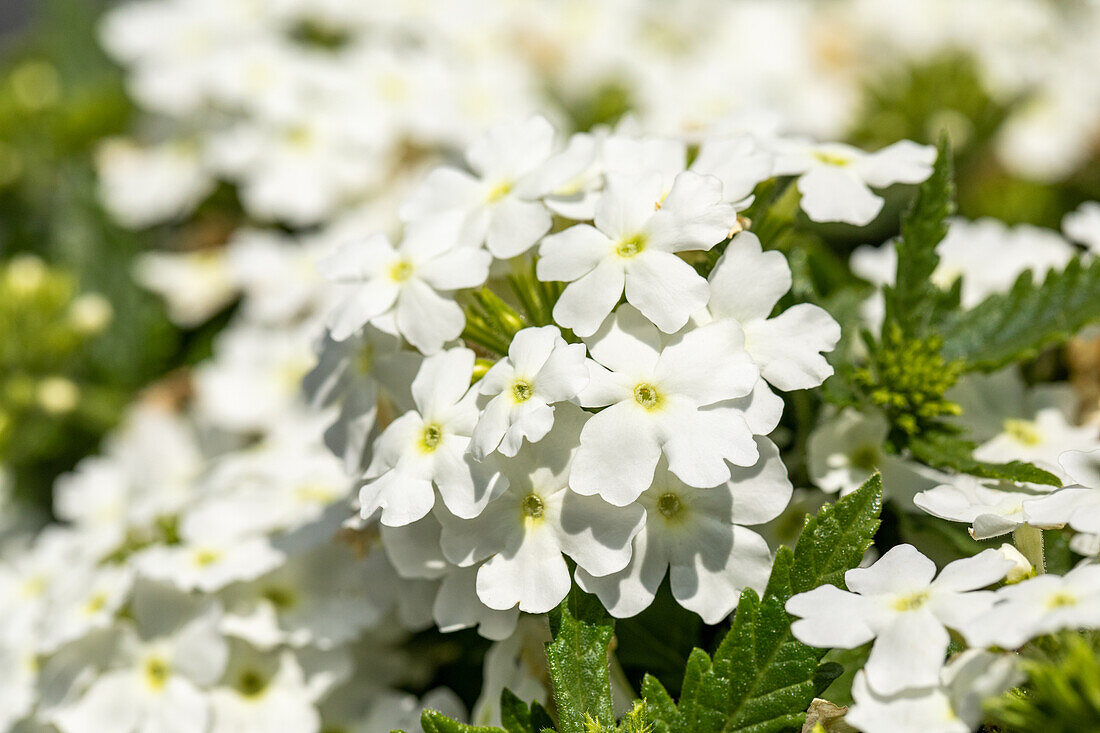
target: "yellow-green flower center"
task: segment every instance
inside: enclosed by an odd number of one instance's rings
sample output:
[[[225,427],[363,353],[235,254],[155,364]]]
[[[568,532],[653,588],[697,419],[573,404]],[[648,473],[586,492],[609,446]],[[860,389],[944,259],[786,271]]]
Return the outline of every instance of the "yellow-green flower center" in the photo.
[[[515,402],[520,403],[527,401],[533,394],[533,386],[530,381],[523,379],[517,379],[512,386],[512,395]]]
[[[143,669],[144,678],[149,687],[155,690],[159,690],[163,689],[167,682],[171,672],[169,663],[163,658],[159,656],[150,656],[145,662]]]
[[[206,567],[215,563],[221,558],[221,553],[213,549],[199,549],[193,553],[192,560],[195,565],[199,567]]]
[[[521,501],[521,511],[524,517],[530,519],[538,519],[542,518],[545,510],[545,505],[541,497],[537,494],[533,492],[523,497]]]
[[[619,241],[615,250],[618,256],[625,259],[633,258],[645,249],[646,243],[646,239],[643,234],[639,233]]]
[[[633,394],[635,402],[647,410],[654,410],[660,407],[663,400],[662,396],[655,386],[647,383],[640,383],[634,387]]]
[[[919,591],[897,598],[894,603],[895,610],[903,612],[912,611],[919,609],[929,600],[929,595],[927,591]]]
[[[1036,446],[1042,442],[1042,437],[1034,422],[1020,419],[1007,419],[1003,425],[1004,431],[1015,441],[1027,446]]]
[[[433,452],[438,448],[442,441],[443,437],[443,430],[441,426],[435,423],[432,423],[425,426],[422,433],[420,441],[420,446],[423,451],[427,453]]]
[[[839,167],[843,167],[848,165],[853,161],[850,157],[836,152],[816,151],[813,154],[814,159],[824,164]]]
[[[392,280],[399,283],[404,282],[412,276],[414,268],[412,264],[405,260],[399,260],[390,266],[389,275]]]
[[[254,698],[260,696],[267,687],[267,680],[263,674],[256,670],[252,669],[245,669],[237,677],[235,687],[242,696],[248,698]]]
[[[491,188],[486,194],[485,198],[487,203],[494,203],[500,200],[509,194],[513,188],[513,183],[510,181],[501,181]]]
[[[880,453],[877,447],[872,445],[864,445],[856,448],[850,457],[850,464],[855,468],[867,471],[873,470],[878,464],[880,457]]]
[[[680,498],[676,493],[668,492],[659,497],[657,504],[658,511],[667,519],[672,519],[679,515],[683,509],[683,505]]]
[[[1077,605],[1078,599],[1070,593],[1064,592],[1057,592],[1048,598],[1046,605],[1048,609],[1053,609],[1069,607]]]

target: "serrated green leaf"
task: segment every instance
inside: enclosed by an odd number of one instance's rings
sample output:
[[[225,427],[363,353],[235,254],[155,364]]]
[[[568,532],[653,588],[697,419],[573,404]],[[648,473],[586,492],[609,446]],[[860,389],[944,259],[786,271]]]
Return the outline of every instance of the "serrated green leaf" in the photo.
[[[972,455],[976,444],[948,433],[940,432],[928,432],[908,442],[908,447],[915,458],[933,468],[948,469],[984,478],[1026,483],[1032,483],[1062,487],[1062,481],[1055,475],[1029,463],[1018,461],[1000,464],[988,463],[977,460]]]
[[[1100,319],[1100,258],[1087,265],[1079,258],[1074,260],[1062,271],[1049,273],[1041,284],[1034,283],[1030,272],[1023,273],[1008,293],[992,295],[973,308],[950,315],[942,326],[943,350],[947,358],[964,360],[969,370],[993,371],[1013,362],[1032,357],[1045,347],[1066,341],[1083,327]]]
[[[425,733],[509,733],[498,727],[472,726],[454,721],[438,711],[426,710],[421,714],[421,727]]]
[[[533,702],[530,706],[505,687],[501,695],[501,716],[503,728],[509,733],[540,733],[545,730],[553,730],[554,724],[548,713],[538,702]]]
[[[957,305],[957,291],[944,292],[932,280],[932,275],[940,261],[935,249],[947,233],[947,219],[954,211],[954,187],[950,147],[945,135],[940,141],[937,159],[930,177],[920,185],[912,207],[903,218],[900,237],[895,241],[897,264],[895,284],[884,289],[886,311],[885,324],[896,323],[907,336],[920,336],[926,334],[937,319]]]
[[[856,491],[808,519],[794,551],[780,547],[762,599],[751,588],[743,591],[731,628],[712,658],[700,649],[693,650],[688,663],[679,704],[674,703],[662,685],[650,676],[643,681],[642,694],[656,722],[656,730],[672,733],[775,733],[798,729],[814,696],[827,686],[842,671],[833,663],[820,664],[825,650],[812,648],[796,640],[790,633],[791,616],[783,608],[790,596],[828,582],[843,587],[843,573],[859,563],[878,527],[881,508],[881,478],[876,474]]]
[[[607,655],[614,628],[613,621],[596,597],[585,593],[574,587],[564,601],[548,614],[553,640],[545,645],[561,733],[585,733],[586,719],[613,728],[615,719],[612,705],[609,668]]]

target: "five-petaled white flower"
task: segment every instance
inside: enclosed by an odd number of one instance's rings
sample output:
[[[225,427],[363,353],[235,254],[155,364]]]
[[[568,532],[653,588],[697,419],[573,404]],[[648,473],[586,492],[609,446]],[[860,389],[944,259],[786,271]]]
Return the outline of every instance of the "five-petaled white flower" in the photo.
[[[592,145],[571,145],[558,154],[554,150],[554,128],[544,117],[536,116],[521,122],[504,122],[493,127],[466,150],[466,161],[477,176],[449,166],[435,168],[399,212],[403,220],[414,222],[453,212],[460,214],[462,223],[461,241],[464,245],[479,246],[484,242],[494,257],[504,259],[520,255],[536,243],[551,227],[551,214],[539,200],[579,174],[591,163]]]
[[[425,360],[412,384],[412,395],[416,407],[392,422],[375,442],[373,458],[364,476],[366,480],[359,493],[362,518],[368,518],[381,509],[381,523],[398,527],[426,516],[435,504],[435,487],[449,511],[461,517],[475,517],[492,498],[506,487],[500,476],[468,456],[467,451],[478,414],[476,403],[477,393],[469,387],[474,365],[474,354],[470,349],[460,348],[442,352]]]
[[[541,442],[526,445],[503,466],[511,485],[508,491],[490,503],[476,519],[462,520],[438,514],[443,526],[441,541],[447,560],[464,567],[487,559],[477,572],[476,590],[483,604],[499,611],[516,607],[528,613],[543,613],[555,607],[568,593],[572,580],[563,553],[592,575],[601,576],[622,570],[631,558],[631,540],[642,528],[645,511],[638,505],[615,507],[594,496],[581,496],[569,490],[567,480],[579,443],[579,434],[588,417],[584,411],[568,403],[562,403],[552,430]]]
[[[441,294],[481,285],[487,279],[492,257],[482,249],[458,246],[458,220],[454,217],[439,217],[409,225],[400,244],[395,248],[384,234],[375,234],[363,241],[345,244],[318,263],[319,270],[329,280],[349,286],[349,291],[342,303],[329,313],[328,323],[333,340],[344,341],[369,322],[384,330],[398,333],[424,354],[436,353],[448,341],[457,337],[464,327],[465,319],[461,308],[453,299]]]
[[[865,670],[870,687],[880,694],[891,695],[909,688],[929,687],[937,685],[949,642],[948,628],[959,629],[994,605],[994,592],[978,590],[1003,578],[1013,564],[995,549],[947,564],[937,577],[935,564],[912,546],[905,544],[890,549],[873,566],[846,571],[844,580],[851,592],[827,584],[792,597],[786,604],[787,612],[800,617],[791,627],[794,636],[808,645],[825,648],[854,648],[875,639]]]
[[[706,281],[674,253],[689,250],[708,250],[726,238],[737,216],[733,206],[723,201],[722,185],[719,179],[687,171],[679,174],[664,199],[663,178],[659,173],[636,175],[608,174],[605,189],[595,211],[594,225],[580,224],[545,238],[539,248],[537,275],[540,280],[570,282],[553,308],[554,321],[583,337],[595,333],[625,292],[626,299],[664,332],[671,333],[683,327],[691,315],[705,305],[710,295]]]
[[[870,224],[881,212],[884,202],[871,188],[884,188],[896,183],[919,183],[930,175],[936,155],[934,148],[903,140],[872,153],[841,143],[820,143],[792,140],[778,143],[776,170],[777,175],[798,175],[797,186],[802,195],[801,208],[812,220],[822,222],[844,222],[859,226]]]
[[[628,505],[650,486],[658,460],[664,453],[671,471],[688,485],[703,488],[715,487],[731,478],[728,462],[741,466],[754,466],[759,456],[751,431],[737,407],[718,404],[749,394],[760,375],[743,348],[743,334],[735,321],[725,320],[688,331],[664,347],[660,332],[635,309],[624,305],[589,341],[589,349],[596,362],[590,362],[591,380],[578,398],[583,407],[605,407],[586,424],[581,436],[581,444],[570,478],[570,488],[583,495],[597,494],[615,505]]]
[[[651,604],[668,569],[672,594],[681,605],[699,614],[707,624],[718,623],[736,607],[741,591],[748,586],[762,593],[770,572],[771,556],[767,543],[760,535],[744,526],[768,522],[780,514],[789,501],[793,490],[777,448],[767,438],[757,437],[761,458],[753,468],[734,467],[730,481],[711,489],[697,489],[686,485],[660,464],[653,485],[639,497],[639,502],[646,510],[646,525],[634,539],[632,562],[619,573],[597,578],[579,568],[575,574],[580,587],[597,595],[611,614],[620,618],[636,615]]]
[[[583,344],[567,344],[556,326],[523,329],[515,334],[509,348],[508,356],[492,366],[478,384],[480,394],[493,396],[486,405],[473,432],[471,450],[479,460],[495,450],[506,456],[514,456],[525,439],[536,443],[548,433],[554,422],[554,403],[573,399],[589,380]]]

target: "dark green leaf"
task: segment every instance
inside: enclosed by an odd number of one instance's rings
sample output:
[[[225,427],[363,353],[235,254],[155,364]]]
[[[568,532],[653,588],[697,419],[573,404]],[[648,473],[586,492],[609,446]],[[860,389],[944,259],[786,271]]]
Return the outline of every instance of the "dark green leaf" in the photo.
[[[937,159],[931,176],[920,185],[913,206],[903,218],[900,237],[895,242],[897,253],[897,272],[895,284],[884,291],[886,309],[885,324],[896,323],[907,336],[920,336],[926,334],[933,323],[954,305],[952,293],[945,293],[930,279],[940,260],[935,249],[947,232],[947,219],[954,211],[954,188],[950,148],[945,135],[941,140]]]
[[[553,640],[546,645],[548,663],[561,730],[565,733],[584,733],[586,718],[613,727],[615,718],[612,707],[609,669],[607,655],[613,632],[613,621],[596,597],[574,588],[563,602],[548,615]]]
[[[993,295],[971,309],[953,314],[946,319],[941,331],[944,340],[943,351],[947,359],[964,359],[969,370],[993,371],[1010,363],[1035,356],[1042,348],[1066,341],[1087,324],[1100,319],[1100,258],[1085,266],[1080,259],[1074,259],[1063,271],[1049,273],[1041,285],[1034,282],[1030,272],[1023,273],[1008,293]]]
[[[538,702],[534,702],[529,706],[509,690],[505,688],[502,692],[501,699],[501,710],[502,724],[507,733],[540,733],[544,730],[553,730],[554,724],[548,713]]]
[[[858,564],[877,530],[881,508],[881,481],[877,473],[855,492],[808,519],[794,551],[780,547],[762,600],[750,588],[743,592],[730,630],[711,659],[703,650],[694,650],[688,663],[679,704],[675,703],[658,681],[647,675],[641,690],[658,730],[673,733],[762,733],[798,730],[812,699],[842,672],[834,662],[820,663],[825,651],[804,645],[790,634],[791,618],[783,608],[790,596],[828,582],[843,587],[843,573]]]
[[[911,440],[908,446],[914,457],[919,461],[935,468],[952,470],[985,478],[1017,482],[1042,484],[1061,487],[1062,482],[1057,476],[1029,463],[1017,461],[1001,464],[988,463],[976,460],[972,454],[976,444],[945,432],[928,432]]]
[[[454,721],[441,713],[433,710],[425,710],[421,716],[421,727],[425,733],[509,733],[500,728],[494,727],[472,726]]]

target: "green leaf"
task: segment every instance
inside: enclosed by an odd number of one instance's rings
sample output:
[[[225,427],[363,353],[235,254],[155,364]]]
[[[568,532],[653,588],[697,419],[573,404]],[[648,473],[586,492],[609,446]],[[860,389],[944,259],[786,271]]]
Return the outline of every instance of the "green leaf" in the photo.
[[[547,660],[562,733],[585,733],[587,720],[613,728],[615,719],[612,707],[608,650],[613,634],[613,621],[596,597],[585,593],[574,587],[564,601],[548,614],[553,641],[546,643]]]
[[[836,663],[820,663],[826,650],[812,648],[796,640],[790,633],[791,618],[783,608],[791,595],[828,583],[843,587],[843,572],[859,564],[878,526],[881,509],[881,478],[876,474],[857,490],[807,520],[794,551],[782,546],[776,555],[768,585],[761,599],[749,588],[742,593],[732,627],[712,657],[696,648],[689,659],[678,705],[655,677],[646,676],[641,690],[659,733],[765,733],[799,729],[813,697],[825,689],[842,671]]]
[[[425,733],[510,733],[496,727],[472,726],[454,721],[438,711],[426,710],[421,714],[421,727]]]
[[[1018,461],[1000,464],[982,462],[974,458],[972,454],[976,444],[945,432],[927,432],[909,441],[908,448],[916,459],[934,468],[948,469],[980,477],[1015,482],[1033,483],[1060,487],[1063,483],[1057,476],[1029,463]]]
[[[545,730],[554,730],[554,723],[545,709],[536,701],[529,706],[509,690],[505,688],[502,692],[501,698],[502,724],[507,733],[540,733]]]
[[[885,324],[898,324],[905,335],[918,336],[926,334],[937,319],[957,306],[958,290],[944,292],[932,280],[932,275],[940,261],[935,249],[947,232],[947,219],[954,211],[954,189],[950,147],[945,135],[940,141],[937,159],[930,177],[921,184],[912,207],[903,218],[900,237],[895,242],[897,253],[897,273],[894,285],[884,289],[886,310]]]
[[[1087,324],[1100,319],[1100,258],[1086,265],[1079,258],[1072,261],[1062,272],[1050,272],[1041,284],[1034,283],[1030,272],[1023,273],[1008,293],[992,295],[973,308],[953,314],[946,319],[941,331],[944,341],[943,351],[947,359],[964,359],[969,370],[993,371],[1011,363],[1032,357],[1045,347],[1066,341]]]

